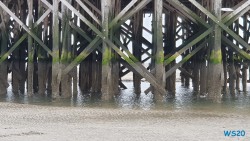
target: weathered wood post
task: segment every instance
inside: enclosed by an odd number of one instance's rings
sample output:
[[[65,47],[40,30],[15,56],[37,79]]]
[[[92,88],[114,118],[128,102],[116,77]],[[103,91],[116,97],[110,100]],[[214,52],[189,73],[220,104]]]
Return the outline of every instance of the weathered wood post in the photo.
[[[242,86],[243,92],[247,92],[247,71],[248,67],[247,62],[249,62],[245,59],[243,59],[242,76]],[[249,14],[245,14],[244,17],[243,25],[244,33],[243,37],[246,42],[248,43],[249,41],[249,34],[245,33],[248,32],[249,27],[248,26],[249,19],[248,21]],[[242,49],[245,51],[246,51],[246,48]]]
[[[93,54],[91,54],[83,60],[80,64],[79,71],[79,86],[81,90],[85,95],[86,92],[90,92],[92,85],[92,81],[94,81],[93,79],[95,71],[92,71],[92,70],[94,66],[92,59],[93,61]],[[84,22],[80,20],[80,27],[84,32],[85,30],[86,34],[91,35],[91,31],[88,31],[88,26],[84,24]],[[82,9],[81,9],[79,4],[75,7],[78,9],[80,9],[80,13],[90,20],[91,20],[87,13]],[[78,36],[79,39],[77,40],[88,40],[80,36]],[[82,50],[85,48],[83,47],[80,49]],[[86,45],[83,46],[87,46],[87,43]]]
[[[227,76],[228,78],[227,72],[228,68],[227,70],[227,64],[228,60],[227,59],[227,55],[226,46],[224,46],[226,45],[222,46],[222,54],[223,66],[224,76],[224,80],[223,89],[222,90],[223,94],[227,94]]]
[[[22,94],[24,94],[25,88],[25,82],[27,74],[25,70],[25,58],[27,57],[25,48],[27,47],[27,43],[26,45],[25,42],[22,42],[12,53],[12,61],[11,65],[12,71],[12,92],[15,94],[19,94],[19,92]],[[19,17],[20,21],[24,23],[26,22],[26,13],[27,3],[23,3],[19,0],[18,0],[16,5],[14,5],[14,12],[17,17]],[[20,30],[19,24],[14,24],[13,31],[14,39],[13,37],[13,42],[17,42],[21,36],[24,29],[22,29]]]
[[[235,66],[236,78],[236,82],[235,80],[236,84],[235,88],[238,93],[240,90],[240,85],[239,87],[240,82],[239,80],[240,76],[240,72],[241,64],[240,66],[241,60],[241,59],[238,55],[238,54],[232,56],[235,60],[234,66],[235,64],[234,68]],[[235,23],[235,28],[234,26],[235,33],[239,34],[239,20],[236,20]],[[239,43],[236,44],[239,46]]]
[[[155,76],[158,81],[164,88],[165,80],[164,75],[165,69],[163,65],[164,60],[163,41],[162,22],[163,5],[163,1],[161,0],[156,0],[154,1],[154,5],[153,30],[153,46],[154,58],[155,72]],[[162,101],[164,96],[160,93],[158,91],[154,90],[154,97],[156,101]],[[154,89],[157,89],[155,86]]]
[[[6,14],[2,8],[0,8],[0,19],[1,17],[0,26],[0,58],[7,52],[8,40],[9,36],[8,38],[7,24],[9,20],[9,16]],[[4,62],[0,63],[0,95],[8,94],[7,93],[7,89],[8,85],[7,78],[7,61],[2,61]]]
[[[141,61],[142,53],[141,54],[142,48],[142,35],[143,19],[143,15],[142,11],[140,11],[134,15],[133,24],[133,49],[132,47],[133,55],[136,56],[137,61]],[[133,81],[134,91],[137,96],[137,98],[139,98],[141,91],[141,76],[136,73],[133,73]]]
[[[34,63],[34,52],[33,43],[33,39],[29,34],[28,39],[28,71],[27,88],[27,92],[28,96],[32,96],[34,92],[33,91],[33,79]],[[33,27],[33,0],[28,0],[28,14],[29,28],[32,29]]]
[[[53,32],[53,50],[52,67],[52,96],[53,98],[57,98],[59,95],[59,87],[61,79],[60,69],[59,46],[59,38],[60,40],[59,27],[58,10],[59,6],[58,5],[58,0],[53,0],[53,24],[52,28]]]
[[[62,50],[60,62],[61,62],[61,68],[63,68],[67,67],[72,59],[71,50],[72,52],[71,45],[71,34],[69,22],[71,18],[71,12],[67,9],[68,8],[64,5],[61,6],[62,12]],[[72,95],[72,76],[69,74],[73,72],[71,72],[67,74],[64,74],[60,77],[62,77],[61,86],[61,96],[65,98],[71,97]],[[67,0],[67,2],[71,3],[71,0]]]
[[[235,68],[234,55],[232,49],[229,49],[229,54],[228,52],[229,57],[228,61],[229,65],[228,69],[229,75],[229,86],[230,94],[233,96],[235,96],[235,88],[236,72]]]
[[[175,41],[176,35],[176,27],[177,17],[176,12],[172,11],[169,11],[171,12],[165,14],[165,24],[166,30],[165,28],[166,34],[166,38],[164,46],[164,52],[165,56],[167,55],[171,56],[171,54],[175,48],[176,46],[176,39]],[[174,96],[175,94],[176,85],[175,87],[176,79],[176,73],[175,71],[172,75],[167,78],[166,79],[166,89],[170,95]],[[166,71],[170,70],[176,63],[174,60],[173,62],[168,65],[165,67]]]
[[[48,76],[50,70],[51,62],[49,62],[49,57],[47,56],[47,52],[39,45],[37,45],[37,59],[38,57],[37,66],[37,70],[38,88],[38,92],[40,95],[44,95],[46,91],[46,82],[47,84],[47,88],[52,85],[49,83],[47,83],[48,79],[52,79]],[[44,38],[43,39],[43,43],[48,46],[51,47],[51,45],[49,45],[49,39],[52,40],[50,37],[52,32],[50,34],[49,30],[50,24],[50,19],[48,15],[44,20],[42,24],[38,26],[37,31],[38,37]],[[39,0],[38,3],[38,10],[37,8],[38,17],[41,17],[42,15],[43,9],[41,0]],[[50,15],[52,15],[51,13]],[[49,92],[48,90],[47,92]]]
[[[112,80],[111,67],[112,69],[111,62],[111,57],[112,50],[111,52],[111,47],[107,46],[109,45],[103,41],[102,56],[102,89],[101,87],[102,95],[102,100],[111,100],[113,95],[112,94]],[[102,31],[105,37],[105,38],[109,38],[109,26],[110,16],[111,0],[103,0],[101,1],[102,19]]]
[[[112,91],[112,95],[117,96],[118,96],[119,92],[119,82],[120,76],[119,78],[120,62],[119,64],[120,57],[113,49],[111,52],[111,66],[112,66],[111,70],[112,78],[111,76],[112,83],[111,87]],[[110,10],[111,11],[109,15],[111,19],[112,19],[120,13],[121,9],[121,1],[119,0],[112,0]],[[113,39],[118,37],[119,40],[120,38],[120,28],[116,28],[112,27],[109,26],[110,30],[109,36],[110,40],[114,40]]]
[[[73,97],[76,97],[78,93],[78,76],[80,75],[77,75],[77,67],[75,67],[73,73]],[[72,51],[72,56],[73,58],[77,57],[77,41],[78,39],[76,30],[73,30],[72,32],[74,39],[73,45],[72,48],[73,48]],[[77,23],[78,20],[76,15],[74,15],[73,20],[74,23]],[[74,3],[74,7],[77,9],[79,9],[79,3],[78,5],[75,1]]]
[[[208,46],[206,44],[205,46],[202,50],[201,48],[200,55],[201,53],[200,68],[200,90],[199,94],[202,96],[206,95],[207,93],[207,69],[208,69],[206,61],[207,61],[206,57],[203,56],[206,56],[207,52],[207,50]],[[205,8],[208,8],[210,5],[208,0],[202,0],[202,3]],[[201,12],[201,18],[204,20],[206,20],[207,17],[206,14]]]
[[[215,23],[213,23],[214,30],[212,33],[211,38],[209,63],[208,74],[207,81],[208,79],[208,99],[210,99],[216,102],[220,102],[221,100],[221,93],[223,80],[224,80],[222,60],[221,43],[221,28]],[[222,0],[211,0],[211,10],[214,15],[218,18],[218,22],[221,22],[221,8]]]
[[[200,60],[201,56],[198,54],[196,54],[192,60],[193,74],[192,72],[193,76],[193,80],[192,78],[193,86],[193,87],[195,95],[199,95],[199,89],[200,91],[199,87],[200,83],[199,85],[200,77],[200,62],[201,58]]]

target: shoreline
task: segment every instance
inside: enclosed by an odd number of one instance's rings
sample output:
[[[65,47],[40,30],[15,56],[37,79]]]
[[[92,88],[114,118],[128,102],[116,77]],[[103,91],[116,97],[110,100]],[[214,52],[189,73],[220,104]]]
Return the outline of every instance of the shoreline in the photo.
[[[109,140],[113,141],[122,140],[156,140],[190,140],[202,140],[206,141],[215,140],[236,140],[236,138],[225,137],[222,131],[232,129],[245,130],[248,136],[238,139],[241,140],[250,140],[250,123],[249,125],[250,117],[248,113],[238,113],[213,111],[191,110],[143,110],[114,108],[86,107],[57,107],[22,104],[0,102],[0,125],[0,140],[11,141],[18,141],[22,140],[29,141],[41,141],[48,140],[73,141],[92,140],[90,141]]]

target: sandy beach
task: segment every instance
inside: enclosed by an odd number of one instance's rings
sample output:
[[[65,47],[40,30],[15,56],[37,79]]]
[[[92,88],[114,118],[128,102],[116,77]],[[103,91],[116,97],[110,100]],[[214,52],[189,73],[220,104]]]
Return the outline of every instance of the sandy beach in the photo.
[[[183,111],[177,110],[146,110],[124,109],[76,107],[62,107],[42,106],[23,104],[0,102],[0,141],[145,141],[143,140],[150,141],[154,140],[161,141],[202,141],[231,141],[229,140],[236,141],[236,140],[245,141],[250,140],[250,117],[248,113],[243,112],[235,113],[231,113],[207,111],[197,111],[187,110]],[[246,136],[238,138],[236,137],[224,137],[224,130],[246,130]]]

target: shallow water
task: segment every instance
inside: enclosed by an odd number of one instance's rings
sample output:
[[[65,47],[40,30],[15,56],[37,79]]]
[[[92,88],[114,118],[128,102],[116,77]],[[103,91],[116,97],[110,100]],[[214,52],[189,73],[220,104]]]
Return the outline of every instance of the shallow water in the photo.
[[[148,110],[152,109],[171,110],[194,110],[211,111],[211,110],[219,112],[237,112],[250,113],[250,93],[238,93],[235,98],[231,98],[228,94],[223,98],[221,103],[214,103],[210,102],[203,98],[199,98],[194,96],[192,86],[187,88],[182,86],[180,82],[176,82],[176,94],[175,98],[167,99],[163,102],[159,104],[155,104],[153,100],[153,96],[150,92],[147,96],[143,93],[145,89],[149,87],[149,83],[145,82],[142,82],[142,92],[140,98],[136,100],[136,96],[133,91],[133,83],[129,81],[123,83],[129,88],[125,90],[121,90],[120,96],[111,102],[105,102],[98,100],[100,99],[91,98],[87,95],[79,94],[73,98],[69,99],[60,99],[53,102],[50,97],[35,95],[33,97],[29,97],[25,95],[15,96],[11,94],[10,89],[8,95],[0,97],[0,102],[9,102],[27,104],[53,106],[65,107],[69,106],[78,107],[95,107],[110,108],[133,109],[139,109]],[[248,91],[250,88],[248,85]]]

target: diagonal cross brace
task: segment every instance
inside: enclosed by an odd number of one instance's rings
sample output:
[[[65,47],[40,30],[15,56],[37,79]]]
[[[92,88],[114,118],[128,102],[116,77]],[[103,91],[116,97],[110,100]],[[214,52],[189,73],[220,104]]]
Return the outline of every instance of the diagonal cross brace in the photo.
[[[174,66],[169,70],[165,73],[165,77],[167,78],[175,72],[175,70],[179,68],[188,60],[194,55],[198,52],[207,44],[208,40],[207,38],[205,41],[204,41],[189,54],[182,59],[179,63]],[[150,86],[149,88],[144,91],[147,95],[151,90],[152,90]]]
[[[9,10],[9,8],[5,6],[5,4],[0,1],[0,7],[2,7],[5,11],[6,12],[22,27],[31,37],[32,35],[32,38],[38,42],[51,56],[53,56],[52,52],[38,37],[31,31],[32,30],[28,28],[11,10]]]
[[[2,56],[0,60],[0,64],[7,59],[10,54],[28,37],[28,33],[25,33],[11,48]],[[34,28],[36,28],[46,17],[51,11],[52,10],[48,9],[34,24]]]
[[[61,0],[62,3],[67,6],[68,10],[69,9],[75,14],[87,25],[104,41],[111,47],[126,61],[139,73],[148,81],[155,87],[156,87],[159,92],[164,95],[166,94],[166,91],[161,85],[150,72],[143,70],[147,70],[144,67],[139,65],[138,62],[136,63],[133,61],[122,52],[115,44],[111,41],[100,31],[91,23],[82,15],[71,5],[65,0]]]
[[[189,1],[205,14],[218,25],[225,31],[233,37],[235,37],[233,38],[241,44],[241,45],[245,47],[249,50],[250,50],[250,45],[243,40],[240,36],[235,33],[230,29],[225,24],[212,14],[205,8],[204,7],[194,0],[189,0]],[[250,0],[246,1],[244,5],[250,5],[250,1],[248,1]]]
[[[86,6],[84,4],[81,0],[76,0],[77,3],[88,13],[90,17],[92,17],[93,20],[97,22],[95,23],[98,23],[100,26],[101,24],[100,20],[96,17],[94,13],[92,13],[90,9]]]
[[[222,36],[222,40],[225,45],[228,45],[232,47],[233,49],[234,50],[240,54],[243,58],[250,60],[250,55],[243,50],[242,50],[236,45],[225,36]]]
[[[176,7],[185,11],[186,12],[185,14],[186,16],[190,18],[190,16],[193,18],[198,22],[204,26],[204,27],[209,28],[208,30],[192,41],[187,45],[171,56],[167,56],[164,58],[169,58],[164,61],[164,65],[168,65],[170,63],[174,60],[181,54],[186,50],[197,43],[208,35],[212,32],[212,27],[202,19],[198,16],[192,11],[180,2],[176,0],[165,0],[168,2],[172,5]],[[220,23],[216,22],[219,21],[219,20],[203,7],[200,5],[194,0],[188,0],[196,3],[193,5],[198,6],[199,6],[200,10],[206,14],[210,14],[208,15],[210,18],[214,18],[212,20],[218,24],[223,27],[223,29],[229,33],[232,36],[239,42],[244,46],[249,49],[249,45],[242,39],[232,31],[231,30],[227,28],[227,26],[219,22]],[[238,17],[243,14],[243,13],[248,11],[250,2],[249,0],[245,0],[243,4],[243,6],[237,6],[237,7],[234,12],[228,14],[224,16],[223,17],[222,22],[225,23],[230,24],[231,21],[232,23],[232,19],[234,19]],[[234,14],[238,12],[241,12],[240,15],[236,15]],[[150,87],[147,91],[148,92],[150,91]],[[191,15],[189,16],[186,15],[190,14]],[[151,70],[154,71],[154,70],[155,69]]]

